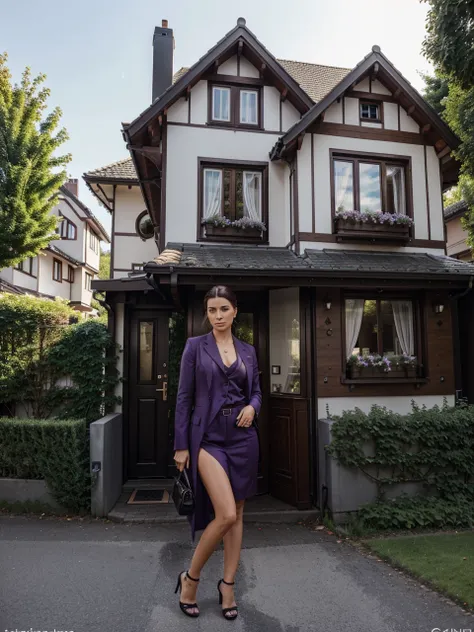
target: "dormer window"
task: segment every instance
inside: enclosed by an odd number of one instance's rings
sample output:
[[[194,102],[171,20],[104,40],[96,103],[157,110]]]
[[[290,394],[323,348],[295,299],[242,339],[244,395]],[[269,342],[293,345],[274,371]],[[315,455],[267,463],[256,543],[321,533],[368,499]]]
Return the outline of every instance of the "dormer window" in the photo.
[[[360,117],[361,121],[364,121],[376,123],[380,123],[381,119],[380,104],[371,102],[360,101]]]
[[[58,225],[56,232],[60,234],[62,240],[77,240],[77,230],[76,225],[67,218],[60,213],[59,212],[59,217],[61,220]]]
[[[218,126],[260,129],[262,125],[261,104],[262,93],[260,87],[236,85],[213,85],[209,83],[209,107],[208,124]]]

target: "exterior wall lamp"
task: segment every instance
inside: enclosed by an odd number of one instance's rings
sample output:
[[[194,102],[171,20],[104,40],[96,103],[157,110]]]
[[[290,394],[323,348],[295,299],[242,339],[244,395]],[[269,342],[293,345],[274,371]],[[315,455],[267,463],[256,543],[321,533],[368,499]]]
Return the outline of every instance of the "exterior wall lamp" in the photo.
[[[331,309],[332,303],[331,299],[327,294],[324,300],[325,308],[325,309],[329,311]]]
[[[435,303],[433,307],[435,313],[440,314],[444,311],[444,304],[440,303]]]

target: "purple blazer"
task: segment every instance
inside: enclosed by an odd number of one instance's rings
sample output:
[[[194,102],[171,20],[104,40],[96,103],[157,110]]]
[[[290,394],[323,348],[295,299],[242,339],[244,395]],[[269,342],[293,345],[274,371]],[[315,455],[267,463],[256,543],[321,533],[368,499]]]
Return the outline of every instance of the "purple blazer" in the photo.
[[[193,542],[196,530],[204,529],[211,520],[212,505],[204,486],[198,475],[197,459],[202,439],[209,424],[215,417],[217,413],[225,405],[227,376],[222,367],[222,363],[214,336],[212,332],[198,337],[188,338],[181,358],[180,375],[175,414],[175,431],[174,450],[188,449],[190,453],[190,468],[196,506],[194,514],[190,517]],[[234,344],[245,365],[247,373],[247,393],[248,403],[254,407],[257,417],[260,411],[262,399],[256,353],[253,346],[240,340],[233,336]]]

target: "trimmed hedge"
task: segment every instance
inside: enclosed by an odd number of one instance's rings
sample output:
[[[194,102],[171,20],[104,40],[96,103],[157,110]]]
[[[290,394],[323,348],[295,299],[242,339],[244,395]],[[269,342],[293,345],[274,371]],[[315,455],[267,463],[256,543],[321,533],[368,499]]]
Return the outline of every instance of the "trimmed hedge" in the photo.
[[[72,512],[90,511],[91,477],[89,463],[89,433],[86,421],[79,419],[60,419],[38,420],[0,417],[0,476],[10,478],[44,479],[57,502]]]

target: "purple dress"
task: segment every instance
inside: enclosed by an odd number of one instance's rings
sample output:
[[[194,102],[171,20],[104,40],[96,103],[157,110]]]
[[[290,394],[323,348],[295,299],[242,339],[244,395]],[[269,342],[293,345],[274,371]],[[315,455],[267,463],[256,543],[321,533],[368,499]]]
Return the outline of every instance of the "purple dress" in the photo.
[[[213,456],[221,465],[229,478],[236,502],[257,494],[257,484],[259,445],[256,429],[253,425],[249,427],[236,427],[237,415],[248,403],[246,395],[247,374],[246,367],[238,353],[234,363],[229,368],[221,361],[222,367],[227,377],[225,385],[225,403],[209,425],[203,437],[201,447]]]

